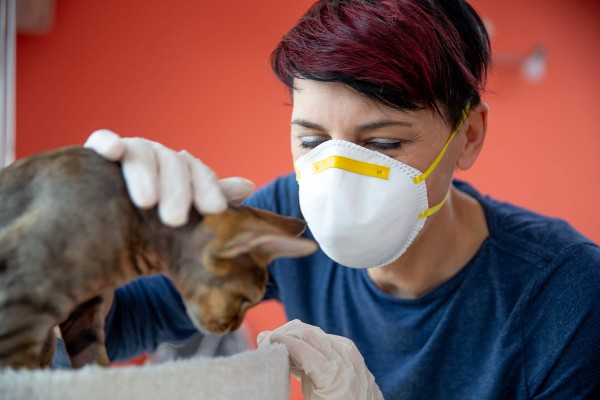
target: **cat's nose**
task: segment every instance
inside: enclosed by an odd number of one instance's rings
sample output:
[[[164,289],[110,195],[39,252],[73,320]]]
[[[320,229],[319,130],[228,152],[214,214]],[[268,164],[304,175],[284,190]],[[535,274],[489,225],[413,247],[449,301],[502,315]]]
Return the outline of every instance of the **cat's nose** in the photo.
[[[225,332],[229,332],[238,329],[241,324],[241,319],[237,318],[233,318],[225,321],[224,319],[223,323],[224,329]]]
[[[230,318],[219,318],[206,323],[205,325],[210,332],[218,334],[221,333],[225,333],[229,332],[238,328],[240,324],[237,318],[232,319]]]

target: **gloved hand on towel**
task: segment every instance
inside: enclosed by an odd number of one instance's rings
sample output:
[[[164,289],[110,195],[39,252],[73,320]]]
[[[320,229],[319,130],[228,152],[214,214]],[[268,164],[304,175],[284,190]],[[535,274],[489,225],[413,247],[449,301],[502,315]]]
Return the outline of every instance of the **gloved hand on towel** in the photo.
[[[371,373],[368,369],[362,356],[352,341],[344,337],[324,333],[319,327],[306,324],[298,320],[293,320],[273,331],[266,331],[259,334],[258,339],[259,348],[274,343],[281,343],[287,347],[290,358],[290,368],[293,375],[301,380],[303,393],[307,400],[382,400],[383,396]]]
[[[158,213],[162,222],[173,227],[184,225],[187,221],[192,203],[201,214],[216,213],[226,210],[228,202],[238,206],[254,189],[254,184],[247,179],[235,177],[218,180],[214,172],[202,162],[185,151],[177,152],[156,142],[141,138],[122,138],[111,131],[103,129],[91,133],[84,146],[94,150],[106,159],[122,162],[122,170],[131,199],[135,205],[141,208],[150,208],[158,204]]]

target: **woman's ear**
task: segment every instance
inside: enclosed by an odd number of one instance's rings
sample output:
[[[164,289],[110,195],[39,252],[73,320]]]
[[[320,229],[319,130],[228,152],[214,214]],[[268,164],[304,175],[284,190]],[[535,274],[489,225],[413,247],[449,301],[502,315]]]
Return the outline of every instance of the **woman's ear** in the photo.
[[[487,130],[488,110],[488,105],[485,103],[481,103],[471,109],[470,114],[466,122],[466,141],[457,161],[457,167],[462,170],[467,170],[473,165],[481,151],[483,146]]]

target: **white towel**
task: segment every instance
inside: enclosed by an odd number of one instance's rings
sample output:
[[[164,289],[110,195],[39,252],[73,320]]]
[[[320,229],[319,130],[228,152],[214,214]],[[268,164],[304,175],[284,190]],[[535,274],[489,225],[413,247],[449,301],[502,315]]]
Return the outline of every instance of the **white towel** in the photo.
[[[77,370],[18,370],[6,369],[0,370],[0,399],[21,400],[103,400],[172,399],[183,400],[190,399],[201,400],[205,399],[216,400],[289,400],[290,395],[288,354],[286,348],[280,344],[227,357],[208,358],[199,358],[171,361],[160,364],[135,367],[102,368],[97,366],[90,366]]]

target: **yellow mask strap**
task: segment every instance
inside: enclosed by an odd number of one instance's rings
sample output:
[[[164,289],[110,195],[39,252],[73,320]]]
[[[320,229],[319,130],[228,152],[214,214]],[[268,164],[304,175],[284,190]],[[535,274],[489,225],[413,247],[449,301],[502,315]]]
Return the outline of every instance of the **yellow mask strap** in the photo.
[[[437,212],[442,207],[449,197],[450,191],[448,191],[446,195],[442,201],[436,205],[420,213],[419,213],[418,217],[419,219],[426,218]]]
[[[460,129],[468,116],[470,105],[471,104],[467,104],[464,110],[463,108],[461,119],[458,122],[456,126],[451,133],[451,134],[440,152],[436,158],[427,170],[422,174],[418,176],[413,178],[413,183],[418,184],[426,180],[428,176],[432,173],[437,166],[441,160],[447,149],[451,141]]]

